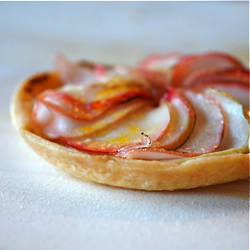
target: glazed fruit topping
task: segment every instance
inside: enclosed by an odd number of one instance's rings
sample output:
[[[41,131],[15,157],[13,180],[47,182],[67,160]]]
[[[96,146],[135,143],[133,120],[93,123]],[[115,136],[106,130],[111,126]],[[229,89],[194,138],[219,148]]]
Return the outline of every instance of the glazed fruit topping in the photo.
[[[32,120],[45,136],[61,144],[87,152],[97,154],[111,154],[121,157],[133,159],[162,160],[170,160],[209,154],[217,154],[226,150],[233,152],[248,152],[249,126],[249,70],[235,58],[224,53],[213,52],[209,53],[190,55],[183,55],[179,53],[172,53],[161,55],[151,55],[133,67],[115,66],[109,66],[98,63],[73,63],[60,54],[56,58],[56,68],[63,85],[61,88],[43,92],[38,97],[33,109]]]

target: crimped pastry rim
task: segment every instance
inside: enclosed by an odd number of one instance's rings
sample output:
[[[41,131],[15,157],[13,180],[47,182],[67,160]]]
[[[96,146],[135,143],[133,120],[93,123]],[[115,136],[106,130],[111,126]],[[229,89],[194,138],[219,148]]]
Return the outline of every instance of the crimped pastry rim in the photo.
[[[68,148],[43,138],[30,122],[31,111],[36,95],[45,89],[52,88],[58,88],[61,84],[59,78],[56,72],[52,71],[51,72],[39,73],[21,82],[12,99],[11,104],[11,115],[12,121],[15,127],[20,134],[36,153],[55,166],[84,180],[92,181],[103,184],[125,188],[147,190],[167,190],[186,189],[223,183],[244,179],[249,177],[249,154],[236,153],[221,155],[216,154],[203,157],[184,158],[184,160],[164,161],[154,161],[125,159],[109,155],[93,155],[74,149]]]

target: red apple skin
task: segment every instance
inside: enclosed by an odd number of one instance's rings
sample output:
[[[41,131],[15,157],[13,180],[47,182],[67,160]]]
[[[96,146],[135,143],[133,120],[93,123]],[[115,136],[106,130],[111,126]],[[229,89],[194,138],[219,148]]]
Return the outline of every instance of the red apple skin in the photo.
[[[219,53],[209,53],[201,55],[182,56],[175,54],[164,55],[160,57],[154,56],[144,61],[137,69],[140,75],[152,84],[158,92],[151,95],[141,89],[133,89],[108,99],[86,103],[79,102],[77,99],[64,93],[59,93],[55,94],[58,98],[62,98],[65,103],[67,103],[67,107],[73,106],[75,108],[63,109],[59,107],[42,99],[40,100],[63,114],[79,120],[94,120],[111,107],[115,105],[133,98],[157,99],[153,101],[159,101],[162,97],[171,102],[178,95],[169,86],[197,85],[201,81],[204,88],[214,86],[225,88],[224,82],[219,86],[217,82],[203,82],[209,79],[230,79],[228,80],[237,79],[240,81],[237,85],[242,93],[247,89],[249,93],[249,85],[246,84],[249,73],[238,60],[228,55]],[[146,149],[151,153],[163,153],[168,157],[167,155],[175,155],[177,157],[189,157],[212,152],[218,147],[223,132],[224,124],[222,119],[220,123],[220,128],[214,146],[210,146],[204,151],[200,152],[198,148],[194,148],[190,151],[185,149],[185,143],[189,141],[192,136],[191,132],[193,128],[195,119],[194,111],[185,99],[187,97],[184,89],[179,91],[183,94],[181,100],[184,106],[186,106],[187,111],[190,116],[190,121],[186,132],[182,136],[182,141],[176,139],[174,146],[165,144],[161,149]],[[124,146],[122,143],[119,145],[108,143],[100,145],[98,141],[94,141],[94,143],[88,143],[88,138],[83,138],[83,141],[69,139],[60,137],[59,142],[71,147],[92,153],[100,153],[115,154],[119,148]],[[165,71],[157,70],[150,70],[151,65],[161,60],[170,60],[174,58],[178,58],[177,62]],[[152,139],[157,140],[163,137],[163,131],[167,130],[165,128]],[[204,94],[202,98],[207,99],[212,98]],[[231,82],[226,84],[235,87],[234,83]],[[165,89],[168,89],[168,94],[163,95]],[[90,118],[85,116],[88,110]],[[170,149],[175,149],[181,146],[176,152]],[[71,112],[77,108],[77,113]],[[189,101],[195,106],[192,102],[189,97]]]
[[[84,151],[88,153],[99,154],[104,154],[102,153],[109,154],[113,154],[117,153],[118,148],[116,147],[111,146],[113,145],[102,147],[98,146],[98,144],[94,145],[90,145],[87,143],[83,143],[76,140],[71,140],[63,138],[58,139],[58,143],[74,148],[81,151]]]
[[[182,84],[186,87],[192,87],[205,83],[210,82],[208,83],[215,82],[229,82],[243,84],[249,85],[249,79],[250,75],[248,69],[240,69],[236,68],[236,69],[216,70],[201,70],[192,74],[191,74],[186,78],[184,83]]]
[[[161,148],[173,150],[181,146],[187,139],[190,135],[194,127],[195,121],[195,115],[194,111],[192,107],[189,103],[184,96],[180,95],[174,88],[170,88],[168,92],[164,95],[165,99],[169,101],[170,107],[171,119],[167,129],[162,138],[158,141]]]
[[[127,101],[134,98],[141,98],[150,99],[151,97],[147,92],[141,89],[134,88],[136,89],[130,89],[124,92],[107,99],[95,101],[88,103],[83,102],[76,98],[66,93],[58,91],[52,90],[46,91],[37,99],[41,102],[60,113],[74,119],[80,120],[91,121],[99,117],[110,109],[116,105]],[[53,101],[55,100],[58,104]]]
[[[188,77],[195,72],[197,72],[201,70],[215,70],[238,69],[244,69],[244,67],[238,60],[231,56],[223,53],[212,52],[210,53],[187,56],[182,57],[180,61],[173,69],[171,80],[171,85],[174,86],[185,86],[185,82]]]
[[[144,148],[140,149],[137,149],[126,152],[116,154],[116,156],[118,156],[124,158],[132,159],[151,160],[172,160],[181,159],[187,157],[196,157],[202,155],[202,153],[193,153],[176,151],[160,148]]]

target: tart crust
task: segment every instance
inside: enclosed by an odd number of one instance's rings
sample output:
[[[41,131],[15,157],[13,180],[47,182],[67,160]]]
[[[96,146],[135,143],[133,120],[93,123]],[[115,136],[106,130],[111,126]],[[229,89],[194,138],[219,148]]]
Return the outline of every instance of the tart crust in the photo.
[[[125,159],[109,155],[93,155],[74,149],[66,147],[50,141],[35,128],[31,122],[31,115],[33,106],[36,99],[37,95],[46,89],[54,89],[63,86],[56,72],[48,72],[34,75],[21,83],[13,97],[11,104],[11,115],[14,126],[20,134],[36,153],[55,166],[84,180],[125,188],[147,190],[164,190],[187,189],[229,182],[249,177],[249,153],[230,153],[224,152],[202,156],[169,161],[153,161],[143,160]]]

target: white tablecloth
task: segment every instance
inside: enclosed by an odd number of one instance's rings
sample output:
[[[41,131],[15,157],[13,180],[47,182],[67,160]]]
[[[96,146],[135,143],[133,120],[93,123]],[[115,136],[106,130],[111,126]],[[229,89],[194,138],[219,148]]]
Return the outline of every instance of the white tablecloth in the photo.
[[[10,98],[19,81],[36,72],[53,68],[53,56],[59,51],[74,60],[83,59],[111,63],[134,64],[150,53],[163,53],[171,51],[178,51],[186,53],[217,50],[233,54],[248,64],[248,37],[249,33],[248,20],[248,2],[0,2],[0,139],[0,249],[38,249],[149,249],[248,249],[249,224],[248,179],[228,184],[185,191],[163,192],[150,192],[121,189],[82,181],[53,167],[38,156],[28,147],[16,132],[11,124],[9,113]]]

